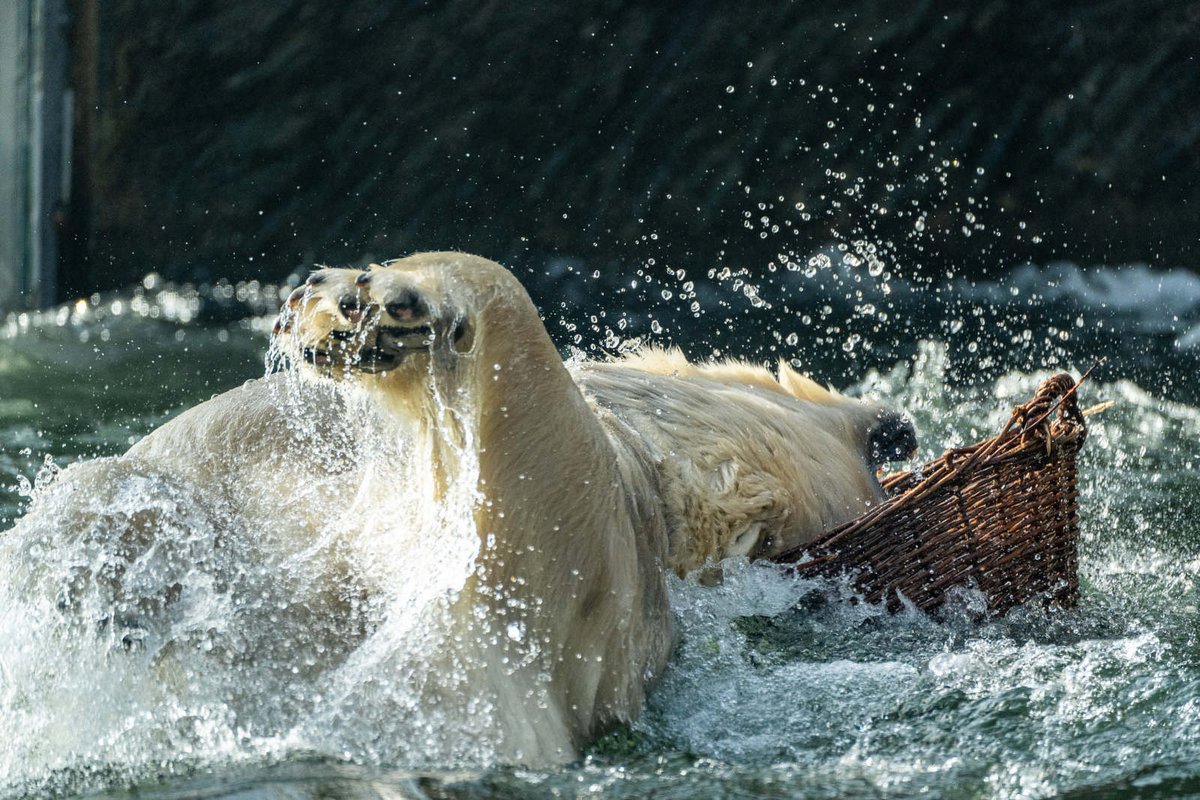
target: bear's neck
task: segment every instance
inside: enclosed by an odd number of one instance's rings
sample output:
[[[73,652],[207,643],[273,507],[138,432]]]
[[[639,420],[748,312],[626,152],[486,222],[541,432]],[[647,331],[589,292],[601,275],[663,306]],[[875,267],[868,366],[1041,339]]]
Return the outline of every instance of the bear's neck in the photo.
[[[475,611],[486,606],[489,629],[503,634],[487,638],[489,650],[507,665],[522,664],[533,684],[542,686],[549,674],[554,708],[578,731],[588,731],[599,717],[627,718],[642,704],[644,675],[657,673],[670,649],[670,619],[662,573],[666,535],[660,504],[652,496],[653,466],[630,454],[630,443],[612,439],[566,368],[530,304],[529,313],[480,323],[474,351],[460,356],[440,391],[427,397],[420,418],[439,486],[461,486],[469,471],[478,470],[474,517],[480,547],[475,570],[455,602],[465,619],[480,619]],[[440,405],[445,397],[456,398],[450,414]],[[609,665],[630,665],[632,679]]]
[[[536,331],[518,333],[511,339],[521,346],[501,348],[500,354],[485,348],[478,364],[478,437],[481,492],[494,508],[502,508],[505,519],[526,518],[529,526],[502,525],[514,546],[546,547],[546,538],[567,531],[572,516],[567,510],[580,507],[597,508],[581,500],[597,491],[612,492],[615,483],[613,446],[561,360],[550,339],[539,325]]]

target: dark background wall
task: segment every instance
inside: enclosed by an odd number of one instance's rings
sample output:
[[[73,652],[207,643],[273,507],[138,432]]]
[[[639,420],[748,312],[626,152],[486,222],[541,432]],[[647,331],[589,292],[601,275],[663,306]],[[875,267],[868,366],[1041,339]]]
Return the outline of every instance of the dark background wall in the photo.
[[[518,264],[566,254],[603,270],[637,265],[760,268],[779,256],[804,258],[815,249],[838,242],[903,274],[987,274],[1026,260],[1200,266],[1200,2],[893,2],[536,2],[344,0],[75,0],[77,188],[64,225],[64,296],[130,283],[151,269],[172,277],[280,277],[312,263],[386,258],[421,248],[461,248]]]

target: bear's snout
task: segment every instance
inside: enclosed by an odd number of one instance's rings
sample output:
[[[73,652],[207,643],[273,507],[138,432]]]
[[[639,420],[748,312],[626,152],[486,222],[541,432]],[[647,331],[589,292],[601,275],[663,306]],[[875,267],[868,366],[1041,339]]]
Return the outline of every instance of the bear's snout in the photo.
[[[356,325],[362,322],[368,309],[367,303],[357,294],[344,294],[338,299],[337,306],[339,311],[343,318],[352,324]]]
[[[880,414],[876,423],[868,432],[867,443],[867,457],[868,465],[873,468],[882,467],[893,461],[910,460],[916,456],[918,449],[917,433],[913,421],[905,414],[892,411],[887,411]]]
[[[290,294],[275,330],[275,335],[296,331],[299,359],[308,364],[336,371],[342,377],[358,372],[371,374],[395,371],[421,354],[438,353],[437,358],[472,353],[475,341],[474,319],[462,311],[463,302],[455,302],[453,291],[448,291],[446,276],[437,270],[403,269],[374,265],[369,270],[323,268]]]
[[[429,307],[420,294],[410,289],[401,289],[384,298],[382,305],[385,312],[394,320],[402,324],[411,324],[429,317]]]

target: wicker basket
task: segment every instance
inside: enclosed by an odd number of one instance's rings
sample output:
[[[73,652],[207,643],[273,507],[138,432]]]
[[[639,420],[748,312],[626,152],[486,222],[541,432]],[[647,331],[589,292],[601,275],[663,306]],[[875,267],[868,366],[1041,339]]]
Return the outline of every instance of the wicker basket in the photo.
[[[911,472],[896,473],[883,482],[888,499],[857,519],[832,530],[816,542],[777,557],[799,574],[830,575],[851,572],[856,588],[871,602],[886,601],[892,611],[904,606],[901,597],[925,612],[937,612],[952,587],[972,586],[986,594],[988,612],[1000,613],[1036,598],[1049,605],[1072,607],[1078,600],[1077,550],[1078,532],[1076,457],[1086,437],[1086,424],[1076,402],[1076,381],[1062,373],[1044,382],[1031,400],[1015,409],[1000,434],[968,447],[952,449],[923,467],[919,481]]]

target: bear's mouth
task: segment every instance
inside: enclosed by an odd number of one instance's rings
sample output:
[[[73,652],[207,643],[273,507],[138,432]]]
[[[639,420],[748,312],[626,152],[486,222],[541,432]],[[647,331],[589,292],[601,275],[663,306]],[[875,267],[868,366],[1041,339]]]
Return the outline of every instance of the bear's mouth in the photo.
[[[359,329],[334,330],[329,332],[326,347],[312,346],[303,348],[302,357],[306,363],[320,367],[344,366],[352,370],[372,374],[383,373],[400,367],[410,355],[431,350],[439,339],[448,338],[430,323],[409,326],[381,326],[365,332]],[[468,335],[465,323],[458,323],[453,326],[449,337],[455,345],[462,344]]]
[[[408,355],[418,351],[428,351],[434,344],[436,337],[433,327],[427,324],[412,326],[382,326],[378,328],[372,344],[361,350],[354,364],[355,369],[369,373],[380,373],[393,369],[402,364]]]
[[[385,372],[395,368],[404,362],[405,353],[385,351],[378,347],[369,347],[362,350],[353,364],[353,368],[359,371],[373,374]]]
[[[403,364],[407,356],[415,352],[429,350],[436,340],[434,329],[429,323],[415,326],[382,326],[373,331],[373,336],[364,337],[363,331],[353,329],[329,331],[330,346],[326,349],[318,347],[305,347],[302,354],[304,361],[315,366],[330,367],[342,364],[355,370],[373,374],[385,372],[396,368]],[[363,342],[365,337],[367,341],[355,351],[354,345]]]
[[[429,323],[415,326],[404,327],[400,326],[382,326],[377,329],[374,348],[382,351],[400,354],[417,349],[427,349],[435,342],[435,334],[433,328]]]

